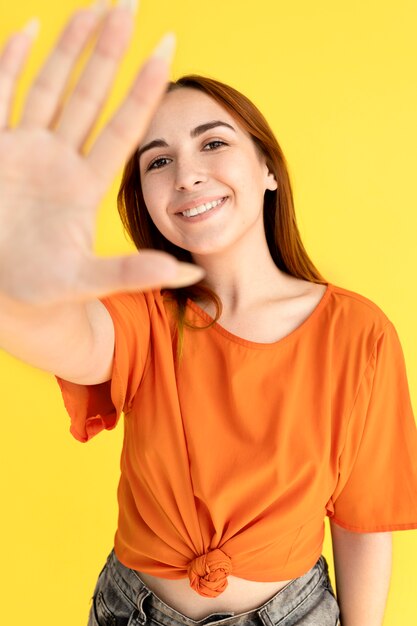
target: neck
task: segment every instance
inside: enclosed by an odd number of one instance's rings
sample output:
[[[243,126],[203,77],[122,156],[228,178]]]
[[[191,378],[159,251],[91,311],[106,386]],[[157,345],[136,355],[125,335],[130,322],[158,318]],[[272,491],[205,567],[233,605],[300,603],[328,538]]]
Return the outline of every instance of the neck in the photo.
[[[223,311],[222,316],[232,316],[270,298],[272,294],[277,295],[288,287],[289,280],[294,280],[289,275],[278,268],[271,256],[266,240],[264,231],[253,242],[243,238],[238,242],[234,242],[233,246],[215,254],[193,254],[194,261],[206,271],[205,283],[220,297],[223,305]]]

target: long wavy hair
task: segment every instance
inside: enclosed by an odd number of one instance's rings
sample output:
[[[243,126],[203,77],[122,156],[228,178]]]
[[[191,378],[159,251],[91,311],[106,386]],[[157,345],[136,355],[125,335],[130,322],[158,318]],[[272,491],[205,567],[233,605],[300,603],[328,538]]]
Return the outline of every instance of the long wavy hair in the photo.
[[[263,115],[249,99],[231,86],[210,78],[198,75],[186,75],[167,85],[167,93],[180,89],[188,88],[204,92],[223,107],[251,137],[258,150],[265,156],[268,169],[274,174],[278,187],[275,191],[266,190],[264,198],[264,225],[266,238],[270,253],[277,267],[284,272],[295,277],[322,284],[327,282],[319,272],[310,259],[302,243],[296,220],[291,184],[285,157],[271,129]],[[117,200],[118,209],[125,231],[138,250],[149,248],[165,251],[171,254],[181,261],[194,262],[190,252],[175,245],[163,236],[152,221],[144,201],[141,185],[138,154],[136,150],[125,165]],[[199,283],[176,289],[162,289],[161,292],[167,300],[174,304],[177,336],[177,357],[182,355],[184,326],[195,328],[208,328],[192,326],[185,318],[187,299],[197,300],[202,298],[213,302],[217,313],[210,325],[219,319],[222,309],[222,304],[218,295],[205,284],[203,279]]]

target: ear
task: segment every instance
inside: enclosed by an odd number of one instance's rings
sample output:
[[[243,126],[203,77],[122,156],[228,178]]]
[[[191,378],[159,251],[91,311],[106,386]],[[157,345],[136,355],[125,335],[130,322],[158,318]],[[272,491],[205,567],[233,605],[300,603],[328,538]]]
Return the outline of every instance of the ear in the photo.
[[[278,186],[274,173],[269,170],[266,164],[265,163],[266,176],[265,183],[266,187],[265,188],[269,190],[274,191],[278,188]]]

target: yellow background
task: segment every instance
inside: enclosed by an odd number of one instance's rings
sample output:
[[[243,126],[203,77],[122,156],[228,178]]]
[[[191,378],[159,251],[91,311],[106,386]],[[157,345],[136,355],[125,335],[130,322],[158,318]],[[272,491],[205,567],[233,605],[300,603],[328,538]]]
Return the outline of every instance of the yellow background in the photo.
[[[416,153],[417,138],[416,33],[417,6],[413,0],[352,0],[341,3],[330,0],[307,1],[183,0],[143,0],[136,21],[136,33],[103,115],[105,120],[120,100],[145,55],[166,31],[174,30],[179,40],[172,73],[174,77],[190,72],[206,74],[232,84],[254,100],[269,120],[289,162],[300,230],[309,256],[329,281],[367,296],[383,309],[398,329],[405,356],[413,405],[417,409],[417,307],[416,272],[417,268]],[[15,625],[85,626],[91,596],[99,572],[111,548],[117,520],[116,494],[123,429],[122,421],[114,432],[105,432],[86,445],[75,441],[68,432],[69,422],[54,378],[2,352],[0,358],[2,412],[1,424],[1,559],[2,623]],[[80,4],[74,1],[29,0],[12,3],[0,0],[0,41],[37,15],[42,25],[18,89],[14,116],[17,120],[24,94],[68,15]],[[394,566],[384,626],[410,625],[415,622],[417,532],[394,532]],[[132,250],[123,235],[115,204],[118,183],[117,179],[103,202],[98,222],[97,250],[102,255]],[[327,518],[324,550],[334,580],[330,533]]]

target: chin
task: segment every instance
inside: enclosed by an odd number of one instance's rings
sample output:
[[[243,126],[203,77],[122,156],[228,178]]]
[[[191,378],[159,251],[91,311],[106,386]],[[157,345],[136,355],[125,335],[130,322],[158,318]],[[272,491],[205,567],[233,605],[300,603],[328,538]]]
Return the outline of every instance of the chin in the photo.
[[[226,251],[232,244],[225,244],[220,246],[218,242],[215,244],[211,244],[196,246],[196,245],[185,248],[193,255],[202,256],[220,255]]]

